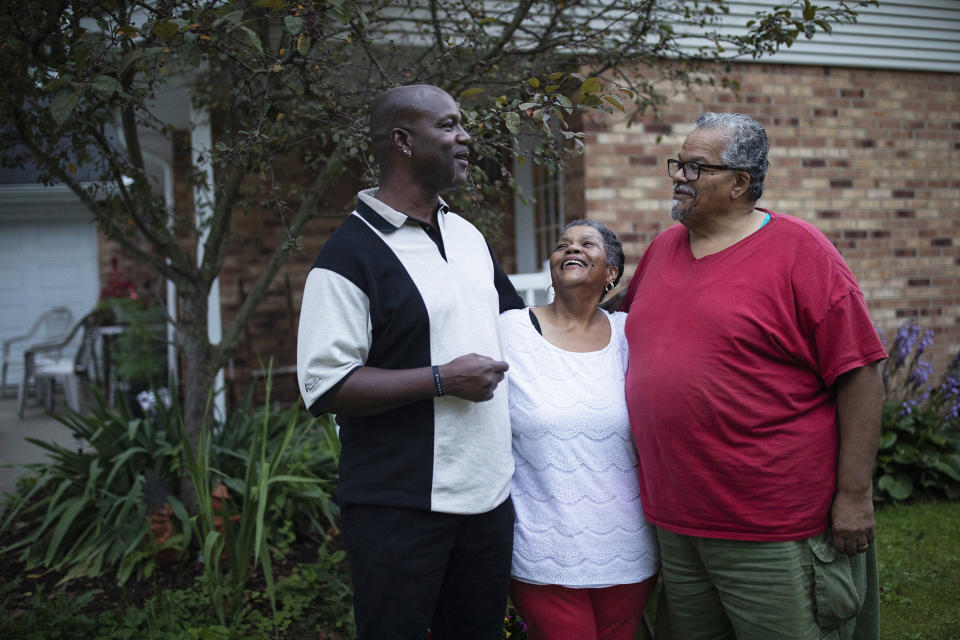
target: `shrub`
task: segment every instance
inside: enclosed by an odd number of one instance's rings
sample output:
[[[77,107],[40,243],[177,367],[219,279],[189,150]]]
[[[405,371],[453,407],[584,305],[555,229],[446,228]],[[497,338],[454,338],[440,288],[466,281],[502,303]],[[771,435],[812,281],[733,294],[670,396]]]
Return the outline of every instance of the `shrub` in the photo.
[[[201,430],[200,441],[196,450],[188,443],[185,432],[181,432],[187,468],[199,496],[214,495],[210,487],[222,483],[238,490],[239,508],[235,510],[229,501],[224,501],[217,512],[210,500],[199,500],[199,513],[192,523],[202,546],[203,573],[201,582],[222,624],[241,620],[247,606],[245,589],[256,568],[262,569],[266,594],[276,615],[276,595],[271,554],[271,548],[289,521],[275,522],[285,514],[276,508],[276,504],[287,505],[291,514],[305,510],[327,514],[333,524],[333,504],[326,487],[332,488],[335,466],[329,453],[305,446],[311,437],[316,438],[318,433],[312,419],[305,420],[297,408],[283,413],[285,422],[280,430],[271,429],[270,389],[272,380],[268,375],[266,382],[266,404],[262,411],[256,413],[260,425],[246,435],[246,454],[237,455],[243,479],[232,479],[212,465],[211,434],[217,430],[205,421]],[[311,456],[305,459],[294,451],[299,446]],[[327,473],[314,474],[316,464]],[[242,406],[239,413],[249,414]]]
[[[892,345],[888,346],[889,357],[883,366],[883,379],[886,396],[883,411],[883,427],[875,473],[875,493],[879,499],[896,502],[919,497],[945,497],[952,499],[960,498],[960,351],[955,355],[937,385],[930,381],[932,366],[922,357],[933,341],[933,331],[922,331],[917,325],[905,325],[898,330]]]
[[[87,414],[71,412],[58,419],[89,445],[81,452],[38,440],[30,441],[48,451],[51,462],[28,465],[36,481],[24,481],[10,500],[0,531],[10,531],[16,542],[0,551],[18,554],[29,570],[39,567],[63,573],[66,579],[114,572],[121,584],[134,575],[148,578],[157,566],[158,554],[193,557],[197,554],[188,552],[196,526],[177,497],[167,492],[167,487],[178,489],[183,468],[182,415],[176,396],[169,408],[159,401],[145,417],[134,417],[127,405],[112,407],[98,394],[95,407]],[[249,398],[231,414],[225,427],[211,427],[209,447],[214,452],[208,473],[229,488],[236,496],[228,508],[237,514],[246,498],[255,502],[257,528],[255,540],[282,556],[290,542],[304,535],[323,541],[339,514],[331,497],[336,479],[337,454],[331,421],[318,422],[296,407],[276,412],[250,406]],[[159,548],[150,538],[151,503],[170,503],[174,535]],[[259,501],[265,480],[269,483],[269,500]]]
[[[271,543],[283,553],[295,538],[307,535],[319,543],[326,539],[328,530],[337,528],[338,509],[332,497],[336,487],[339,444],[335,434],[335,426],[330,416],[316,420],[298,403],[288,407],[252,406],[252,386],[240,406],[232,412],[223,428],[211,440],[211,465],[219,471],[220,479],[234,495],[242,496],[250,445],[266,437],[266,452],[281,451],[280,457],[274,461],[275,468],[282,469],[287,481],[273,488],[266,509],[265,523]],[[288,428],[292,429],[289,445],[283,446]]]
[[[98,628],[98,620],[86,611],[95,596],[92,591],[76,597],[60,592],[48,594],[40,590],[30,595],[26,601],[21,600],[19,581],[6,584],[0,582],[0,634],[8,640],[43,640],[83,638],[93,638]],[[15,605],[22,608],[17,610],[20,615],[11,615]]]
[[[135,418],[123,407],[109,407],[101,393],[96,395],[96,405],[88,415],[72,412],[58,419],[87,444],[84,451],[75,451],[55,444],[33,439],[27,440],[49,452],[50,462],[27,465],[39,478],[26,492],[14,496],[0,530],[12,529],[18,542],[5,549],[4,553],[18,550],[28,570],[40,566],[65,573],[65,579],[81,576],[97,577],[108,567],[118,567],[118,579],[122,584],[134,572],[146,577],[154,570],[157,550],[150,542],[150,515],[144,493],[145,480],[175,477],[181,464],[175,413],[164,410],[158,411],[155,417]],[[168,500],[180,524],[180,530],[189,536],[188,517],[181,503],[172,495]],[[179,534],[167,542],[167,548],[186,547],[188,539]]]

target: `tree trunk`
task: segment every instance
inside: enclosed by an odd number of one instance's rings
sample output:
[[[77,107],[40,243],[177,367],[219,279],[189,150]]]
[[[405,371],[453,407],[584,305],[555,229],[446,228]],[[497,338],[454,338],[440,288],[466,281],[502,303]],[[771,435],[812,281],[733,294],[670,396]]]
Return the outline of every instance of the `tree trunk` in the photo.
[[[207,321],[207,301],[204,293],[198,292],[183,297],[183,308],[181,330],[183,369],[183,388],[182,392],[184,428],[189,445],[198,455],[201,430],[209,426],[211,393],[217,372],[215,348],[209,343]],[[197,513],[197,495],[189,474],[185,469],[180,478],[180,497],[189,513]]]

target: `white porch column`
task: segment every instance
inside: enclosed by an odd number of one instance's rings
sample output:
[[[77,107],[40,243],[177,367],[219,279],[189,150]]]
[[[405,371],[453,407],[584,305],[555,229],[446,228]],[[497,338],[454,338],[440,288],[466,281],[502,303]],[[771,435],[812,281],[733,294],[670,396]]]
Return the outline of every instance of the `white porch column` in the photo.
[[[212,134],[208,110],[196,108],[191,102],[190,112],[191,132],[191,158],[194,169],[203,176],[203,183],[194,185],[194,199],[197,225],[201,230],[197,250],[198,263],[202,263],[205,245],[209,232],[206,222],[213,214],[214,206],[214,174],[211,156],[212,148]],[[219,287],[219,277],[212,282],[208,303],[208,336],[211,344],[219,344],[222,338],[221,305]],[[213,409],[215,418],[222,423],[226,418],[226,400],[223,370],[221,369],[216,373]]]

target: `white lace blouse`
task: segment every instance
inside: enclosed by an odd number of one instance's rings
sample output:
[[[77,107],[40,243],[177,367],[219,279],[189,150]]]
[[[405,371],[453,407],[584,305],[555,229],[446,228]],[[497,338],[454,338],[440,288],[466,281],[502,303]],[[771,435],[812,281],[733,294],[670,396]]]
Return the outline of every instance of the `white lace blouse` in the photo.
[[[511,482],[516,515],[512,576],[518,580],[539,584],[555,584],[570,587],[599,587],[639,582],[657,573],[659,562],[654,528],[643,519],[637,477],[637,458],[628,420],[624,394],[624,378],[627,362],[627,345],[624,336],[625,313],[607,314],[612,328],[610,344],[598,351],[582,353],[565,351],[546,341],[533,326],[527,309],[508,311],[500,316],[504,356],[510,367],[507,373],[515,471]]]

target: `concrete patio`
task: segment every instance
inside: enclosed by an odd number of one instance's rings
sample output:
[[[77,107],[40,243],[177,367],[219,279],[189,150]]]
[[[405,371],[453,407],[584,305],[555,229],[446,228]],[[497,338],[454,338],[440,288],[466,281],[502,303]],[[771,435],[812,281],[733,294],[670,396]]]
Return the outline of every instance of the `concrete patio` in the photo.
[[[24,439],[28,437],[56,443],[65,447],[75,447],[76,443],[68,428],[46,413],[45,409],[38,405],[35,398],[28,397],[22,421],[17,417],[16,390],[7,389],[0,398],[0,500],[5,500],[2,495],[13,491],[18,477],[25,471],[22,464],[46,461],[46,451]],[[62,390],[58,390],[55,396],[54,413],[61,413],[65,411],[65,404]]]

